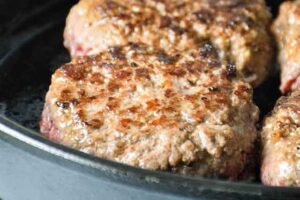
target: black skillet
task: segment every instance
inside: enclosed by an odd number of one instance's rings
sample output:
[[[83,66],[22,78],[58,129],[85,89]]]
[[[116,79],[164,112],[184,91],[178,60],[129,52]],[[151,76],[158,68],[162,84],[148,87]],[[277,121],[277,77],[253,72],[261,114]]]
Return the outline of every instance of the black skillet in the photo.
[[[49,85],[50,77],[56,67],[69,60],[68,55],[62,44],[62,34],[65,18],[71,6],[77,2],[69,0],[19,0],[1,0],[0,5],[0,200],[87,200],[91,199],[118,200],[142,200],[157,199],[161,200],[216,199],[228,200],[257,199],[300,199],[300,189],[293,188],[268,187],[261,185],[258,181],[251,183],[232,182],[194,177],[186,177],[164,172],[156,172],[139,169],[94,157],[49,141],[38,134],[38,123],[45,93]],[[278,73],[274,73],[264,85],[255,90],[255,100],[262,110],[262,116],[269,112],[279,95],[278,88]],[[275,14],[280,1],[269,1]]]

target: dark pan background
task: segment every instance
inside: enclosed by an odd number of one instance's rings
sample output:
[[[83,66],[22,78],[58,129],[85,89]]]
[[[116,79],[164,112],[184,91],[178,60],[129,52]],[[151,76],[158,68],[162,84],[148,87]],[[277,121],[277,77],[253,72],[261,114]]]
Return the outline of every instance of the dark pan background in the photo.
[[[38,123],[43,105],[44,97],[50,83],[51,75],[55,69],[70,59],[67,52],[62,45],[62,34],[65,18],[70,8],[77,0],[0,0],[0,200],[29,199],[27,200],[54,199],[154,199],[273,199],[298,199],[300,192],[294,188],[276,188],[266,187],[257,184],[234,183],[198,178],[194,179],[158,172],[150,172],[99,159],[53,143],[42,138],[38,134]],[[255,101],[261,110],[261,122],[267,113],[271,111],[280,94],[278,89],[279,83],[279,74],[278,70],[273,70],[268,80],[261,86],[254,91]],[[267,1],[275,16],[278,10],[279,0],[272,1]],[[274,58],[274,69],[277,64]],[[22,127],[13,122],[19,123]]]

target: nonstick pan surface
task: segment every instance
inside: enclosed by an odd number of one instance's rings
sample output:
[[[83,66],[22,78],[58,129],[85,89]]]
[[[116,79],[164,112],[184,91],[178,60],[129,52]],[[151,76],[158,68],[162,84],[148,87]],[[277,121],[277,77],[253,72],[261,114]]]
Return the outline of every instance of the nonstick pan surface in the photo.
[[[69,61],[68,53],[62,45],[62,34],[65,18],[71,6],[77,2],[56,0],[50,1],[26,0],[22,1],[9,1],[9,6],[1,1],[0,6],[1,27],[0,32],[0,160],[0,200],[15,200],[89,199],[136,199],[140,200],[155,199],[217,199],[233,199],[300,199],[300,189],[296,188],[266,187],[260,184],[259,180],[249,183],[232,182],[194,177],[187,177],[164,172],[157,172],[140,169],[97,158],[52,142],[39,135],[38,128],[38,123],[43,105],[44,97],[50,83],[51,75],[58,66]],[[261,109],[261,118],[271,110],[280,94],[278,90],[279,79],[278,72],[274,71],[267,82],[255,91],[255,101]],[[270,1],[273,12],[277,13],[279,1]],[[14,8],[19,5],[19,9]]]

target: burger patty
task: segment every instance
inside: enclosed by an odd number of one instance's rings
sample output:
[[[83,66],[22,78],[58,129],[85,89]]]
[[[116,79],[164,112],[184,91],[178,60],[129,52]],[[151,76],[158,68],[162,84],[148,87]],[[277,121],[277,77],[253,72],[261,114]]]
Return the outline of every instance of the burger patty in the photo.
[[[237,68],[244,76],[246,81],[256,86],[263,82],[268,74],[269,66],[272,56],[272,47],[269,32],[269,27],[271,20],[271,15],[263,0],[159,0],[81,0],[78,4],[73,7],[70,12],[68,17],[64,34],[65,44],[73,57],[98,53],[112,46],[121,45],[125,45],[129,42],[140,42],[145,43],[159,49],[163,49],[168,52],[173,49],[184,50],[198,47],[203,40],[209,40],[215,46],[220,57],[223,61],[231,64],[235,64]]]
[[[287,1],[282,4],[280,8],[280,12],[278,17],[275,21],[272,29],[277,41],[277,45],[280,53],[279,56],[279,62],[281,66],[281,72],[282,70],[281,79],[281,86],[280,88],[283,93],[287,93],[296,89],[300,89],[300,33],[299,29],[300,25],[300,1],[298,0],[293,2],[291,1]]]
[[[300,90],[287,97],[282,97],[278,102],[273,112],[266,118],[261,135],[262,137],[262,143],[263,149],[262,156],[261,177],[263,184],[278,186],[300,186],[300,148]]]
[[[234,65],[223,64],[218,58],[216,49],[209,43],[204,42],[196,49],[188,51],[174,51],[167,52],[139,43],[129,43],[128,45],[113,47],[96,55],[75,58],[71,63],[64,65],[57,70],[52,77],[52,82],[46,97],[46,102],[40,125],[42,134],[57,142],[96,156],[134,166],[154,170],[169,170],[184,174],[191,174],[232,178],[236,178],[243,170],[248,157],[252,153],[254,142],[257,136],[255,125],[258,119],[258,109],[252,102],[252,87],[240,79]]]

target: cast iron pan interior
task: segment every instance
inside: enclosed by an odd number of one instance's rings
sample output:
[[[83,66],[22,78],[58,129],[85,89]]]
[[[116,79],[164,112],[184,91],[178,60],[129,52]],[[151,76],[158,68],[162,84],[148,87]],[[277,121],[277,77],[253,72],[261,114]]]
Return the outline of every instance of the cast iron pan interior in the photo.
[[[64,63],[69,61],[68,53],[62,45],[62,33],[66,15],[71,5],[76,2],[67,1],[65,2],[57,1],[53,1],[48,5],[44,5],[30,13],[28,16],[10,25],[2,34],[7,36],[7,40],[3,44],[2,51],[0,50],[3,56],[0,62],[0,129],[3,131],[16,138],[53,154],[73,161],[115,176],[121,175],[128,177],[127,181],[134,185],[139,181],[144,181],[144,177],[149,177],[144,186],[151,188],[151,182],[159,181],[161,185],[165,185],[166,187],[161,186],[160,190],[168,191],[173,187],[183,187],[187,191],[196,193],[198,186],[201,186],[202,190],[209,189],[213,191],[227,191],[238,194],[269,195],[280,197],[294,196],[295,195],[300,196],[300,191],[296,188],[276,188],[263,186],[259,183],[237,183],[210,179],[186,177],[162,172],[154,172],[131,167],[98,158],[52,143],[39,135],[38,124],[43,105],[44,97],[50,83],[51,75],[57,67]],[[255,101],[261,110],[261,120],[271,110],[280,95],[278,90],[279,80],[279,76],[277,71],[274,69],[268,80],[260,87],[255,90]],[[273,14],[277,12],[279,1],[272,1],[272,8]]]

